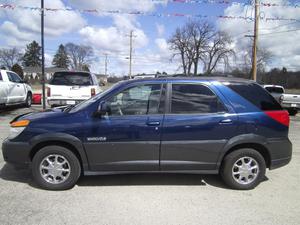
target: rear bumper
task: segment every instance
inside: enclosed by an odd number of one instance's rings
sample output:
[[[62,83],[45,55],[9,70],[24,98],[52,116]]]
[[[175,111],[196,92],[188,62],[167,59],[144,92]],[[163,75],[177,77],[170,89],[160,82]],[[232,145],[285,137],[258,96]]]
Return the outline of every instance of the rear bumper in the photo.
[[[12,164],[21,165],[25,166],[30,164],[31,162],[30,155],[30,151],[31,149],[28,143],[22,142],[13,142],[7,139],[2,143],[2,151],[3,157],[5,161]]]
[[[270,157],[271,157],[270,164],[270,170],[282,167],[286,165],[291,161],[292,155],[292,144],[288,138],[277,138],[275,139],[269,139],[268,141],[267,148],[269,149]]]
[[[283,108],[289,108],[300,109],[300,103],[296,103],[282,102],[281,105]]]

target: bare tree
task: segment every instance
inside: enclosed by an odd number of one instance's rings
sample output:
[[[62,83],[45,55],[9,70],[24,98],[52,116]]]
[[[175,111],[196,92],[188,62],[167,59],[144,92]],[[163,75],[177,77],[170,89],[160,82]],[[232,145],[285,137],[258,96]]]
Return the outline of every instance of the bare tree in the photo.
[[[188,33],[188,37],[189,35],[191,40],[189,44],[190,45],[191,45],[193,60],[194,71],[194,75],[196,76],[198,72],[199,60],[204,60],[208,50],[209,50],[209,44],[210,40],[214,37],[215,33],[215,30],[213,26],[209,23],[205,21],[204,22],[200,21],[192,21],[187,24],[186,25]]]
[[[169,41],[172,50],[175,52],[173,57],[177,55],[180,55],[185,76],[186,75],[191,75],[192,66],[194,70],[192,74],[196,76],[198,73],[198,68],[201,61],[204,64],[205,72],[209,74],[214,70],[222,60],[227,65],[229,61],[228,59],[230,55],[234,54],[233,49],[230,48],[231,38],[225,33],[216,31],[215,27],[209,23],[205,21],[200,21],[196,20],[194,21],[190,21],[180,28],[177,28],[175,32]]]
[[[83,68],[86,64],[87,67],[93,60],[93,55],[94,55],[92,47],[83,45],[77,45],[73,43],[67,43],[65,47],[67,53],[70,59],[72,69],[81,70],[83,70]]]
[[[21,62],[22,58],[22,54],[19,49],[15,48],[7,49],[1,49],[0,52],[0,65],[7,67],[9,69],[11,69],[13,65]]]
[[[215,70],[218,64],[222,61],[227,65],[229,64],[229,58],[230,56],[234,56],[235,52],[234,51],[231,47],[230,45],[232,42],[231,38],[224,32],[216,32],[212,38],[211,42],[208,47],[206,52],[204,53],[204,57],[202,58],[205,66],[205,70],[207,74],[211,74],[213,70]]]
[[[177,28],[175,32],[172,37],[167,41],[170,45],[170,49],[174,51],[175,52],[173,56],[173,58],[178,55],[180,56],[182,63],[183,71],[185,75],[190,75],[191,68],[193,61],[193,57],[191,47],[189,44],[190,40],[187,30],[185,27],[181,27],[183,28]]]
[[[265,72],[265,69],[268,64],[269,64],[273,57],[272,53],[267,49],[262,47],[258,47],[257,52],[257,64],[258,74],[261,74]],[[244,56],[244,66],[243,71],[249,76],[246,78],[250,78],[251,77],[252,67],[252,59],[253,61],[252,54],[252,46],[249,45],[249,48],[248,46]]]

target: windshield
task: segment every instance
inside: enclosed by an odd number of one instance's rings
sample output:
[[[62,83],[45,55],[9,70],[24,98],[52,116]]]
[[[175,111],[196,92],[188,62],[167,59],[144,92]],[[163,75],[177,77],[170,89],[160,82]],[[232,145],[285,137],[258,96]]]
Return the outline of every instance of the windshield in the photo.
[[[54,74],[52,79],[50,82],[51,85],[55,85],[76,86],[86,86],[93,85],[92,78],[90,74],[89,73],[79,72],[58,72]]]
[[[68,112],[73,113],[74,113],[79,111],[89,106],[101,98],[113,89],[120,85],[123,82],[119,82],[115,84],[111,87],[103,92],[100,93],[91,98],[76,105]]]
[[[284,90],[282,88],[278,87],[267,87],[265,88],[268,92],[272,93],[276,93],[280,94],[284,93]]]

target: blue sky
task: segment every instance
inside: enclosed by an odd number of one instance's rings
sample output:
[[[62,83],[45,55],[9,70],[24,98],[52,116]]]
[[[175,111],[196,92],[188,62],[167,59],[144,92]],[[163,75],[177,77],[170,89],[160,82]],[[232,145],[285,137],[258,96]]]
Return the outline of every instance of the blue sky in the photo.
[[[80,13],[75,11],[46,12],[45,21],[45,46],[47,63],[50,67],[52,58],[59,44],[71,42],[93,46],[95,53],[95,61],[92,65],[92,71],[103,74],[104,68],[104,54],[108,53],[110,74],[123,75],[128,73],[128,69],[129,39],[126,35],[133,29],[135,33],[134,43],[133,66],[134,73],[152,73],[157,71],[180,72],[179,62],[175,60],[170,62],[171,54],[167,41],[178,26],[182,26],[189,18],[175,17],[135,16],[125,15]],[[244,53],[245,48],[249,45],[249,41],[240,34],[245,33],[249,30],[250,34],[253,26],[252,22],[240,20],[220,20],[213,16],[219,15],[250,16],[254,8],[236,3],[246,3],[250,1],[237,0],[232,4],[208,4],[186,3],[172,3],[172,1],[138,0],[129,0],[125,1],[119,0],[91,0],[87,1],[77,0],[45,0],[45,6],[51,8],[62,8],[69,7],[77,9],[120,10],[124,12],[141,11],[148,13],[176,13],[197,15],[198,14],[211,16],[208,20],[220,29],[225,31],[233,37],[233,46],[241,59]],[[21,9],[7,10],[0,9],[0,47],[4,48],[17,47],[21,49],[32,40],[40,41],[39,30],[40,23],[38,11]],[[259,44],[271,51],[274,57],[270,66],[285,66],[298,69],[300,56],[299,32],[290,33],[277,34],[270,36],[262,36]],[[285,7],[262,7],[262,15],[270,17],[300,18],[299,8]],[[288,21],[276,21],[272,22],[261,22],[260,27],[263,34],[272,31],[283,31],[299,28],[299,22],[289,25]],[[4,1],[0,0],[0,4],[7,3],[24,6],[39,6],[40,0],[10,0]],[[282,0],[263,1],[282,4],[287,2]],[[291,3],[299,3],[299,1],[287,1]],[[231,63],[242,63],[240,61]]]

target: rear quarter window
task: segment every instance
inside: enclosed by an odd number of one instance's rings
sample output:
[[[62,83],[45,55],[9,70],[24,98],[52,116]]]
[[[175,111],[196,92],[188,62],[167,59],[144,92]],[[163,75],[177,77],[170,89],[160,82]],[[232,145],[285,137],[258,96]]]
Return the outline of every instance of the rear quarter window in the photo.
[[[282,110],[281,106],[264,88],[259,85],[255,83],[229,83],[231,84],[226,84],[226,86],[253,104],[260,109],[264,111],[267,111],[272,110],[270,111],[278,110]]]

